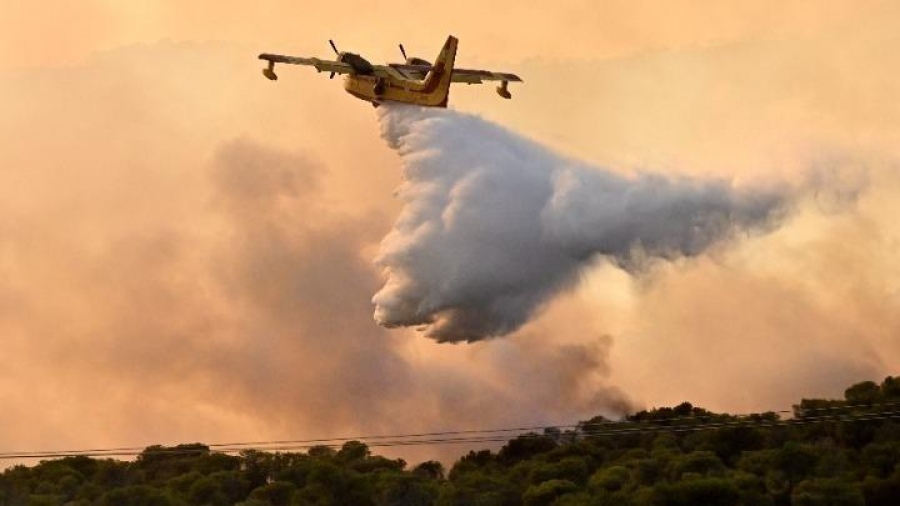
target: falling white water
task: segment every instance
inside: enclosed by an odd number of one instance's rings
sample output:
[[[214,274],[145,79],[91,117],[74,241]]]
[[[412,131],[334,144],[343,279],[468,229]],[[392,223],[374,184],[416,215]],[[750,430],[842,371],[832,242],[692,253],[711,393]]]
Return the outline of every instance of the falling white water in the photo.
[[[736,230],[770,223],[784,199],[777,191],[736,188],[726,181],[644,174],[628,177],[560,155],[541,145],[479,117],[450,110],[391,105],[379,109],[383,137],[400,155],[403,182],[397,193],[405,206],[390,233],[383,239],[377,263],[387,272],[387,282],[374,297],[376,321],[385,326],[418,326],[429,336],[442,341],[472,341],[508,333],[522,326],[544,302],[576,279],[580,268],[600,254],[630,270],[639,268],[638,258],[666,258],[696,255]]]

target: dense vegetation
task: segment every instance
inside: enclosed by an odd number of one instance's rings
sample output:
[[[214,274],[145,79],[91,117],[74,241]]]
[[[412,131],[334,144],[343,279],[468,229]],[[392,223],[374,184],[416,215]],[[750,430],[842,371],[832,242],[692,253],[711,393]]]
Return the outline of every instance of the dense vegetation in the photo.
[[[336,449],[320,446],[303,453],[269,453],[249,450],[235,456],[218,453],[201,444],[146,448],[133,462],[75,456],[44,461],[32,467],[16,466],[0,474],[0,505],[233,505],[566,505],[900,505],[900,418],[900,378],[888,378],[881,384],[866,382],[848,388],[844,400],[803,400],[788,419],[771,412],[744,417],[712,413],[688,404],[640,412],[614,423],[599,417],[566,431],[552,429],[513,438],[497,452],[485,450],[464,455],[446,474],[441,464],[432,460],[408,469],[405,462],[372,455],[367,445],[353,440]]]

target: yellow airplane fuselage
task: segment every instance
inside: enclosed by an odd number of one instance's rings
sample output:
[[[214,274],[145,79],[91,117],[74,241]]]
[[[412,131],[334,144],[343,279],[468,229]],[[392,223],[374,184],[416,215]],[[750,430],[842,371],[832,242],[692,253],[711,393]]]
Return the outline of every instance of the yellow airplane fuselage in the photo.
[[[450,36],[434,64],[423,80],[406,79],[398,71],[394,75],[380,76],[361,74],[348,74],[344,80],[344,87],[347,92],[356,97],[371,102],[376,106],[385,101],[392,101],[432,107],[446,107],[448,100],[458,40]]]
[[[371,102],[376,105],[388,101],[392,101],[432,107],[447,107],[449,82],[442,90],[440,86],[432,90],[418,89],[418,83],[400,79],[384,78],[362,75],[357,76],[349,75],[344,77],[344,89],[350,94],[357,98]]]

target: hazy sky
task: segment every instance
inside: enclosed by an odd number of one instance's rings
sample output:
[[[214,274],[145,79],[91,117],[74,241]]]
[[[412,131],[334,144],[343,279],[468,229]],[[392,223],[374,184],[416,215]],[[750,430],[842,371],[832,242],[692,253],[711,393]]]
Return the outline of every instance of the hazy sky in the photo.
[[[474,428],[567,421],[687,400],[717,410],[784,409],[803,396],[836,396],[851,382],[900,373],[900,273],[898,267],[900,192],[900,88],[897,2],[554,2],[552,9],[505,2],[397,2],[377,6],[371,2],[220,2],[0,0],[0,336],[7,362],[0,384],[0,450],[254,440]],[[626,173],[638,169],[766,184],[784,182],[803,187],[806,195],[772,233],[747,235],[702,257],[659,264],[636,278],[599,260],[577,288],[553,300],[537,320],[511,336],[472,345],[439,345],[409,330],[384,330],[373,323],[371,299],[383,279],[372,261],[400,206],[391,194],[399,182],[398,158],[383,142],[373,108],[346,95],[339,84],[304,68],[283,69],[276,84],[262,78],[257,52],[329,56],[328,38],[377,62],[398,59],[401,40],[411,54],[432,59],[448,32],[460,37],[459,64],[519,73],[525,80],[505,102],[488,86],[454,87],[451,106],[479,114],[564,153]],[[428,449],[405,454],[413,461],[438,453]]]

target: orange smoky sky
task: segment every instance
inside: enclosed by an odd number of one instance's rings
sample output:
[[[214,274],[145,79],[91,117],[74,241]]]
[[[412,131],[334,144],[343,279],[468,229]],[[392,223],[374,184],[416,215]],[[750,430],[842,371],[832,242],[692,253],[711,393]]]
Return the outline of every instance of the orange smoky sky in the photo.
[[[514,2],[331,2],[179,2],[98,0],[18,2],[0,0],[0,334],[6,365],[0,384],[0,450],[21,450],[299,438],[556,423],[688,400],[715,410],[784,409],[803,396],[837,396],[851,383],[897,373],[900,366],[900,272],[897,267],[900,121],[897,28],[900,10],[894,2],[556,2],[551,9]],[[448,32],[460,37],[460,63],[516,72],[525,78],[511,102],[500,101],[488,86],[454,88],[450,103],[459,110],[474,111],[564,153],[625,172],[640,169],[767,183],[811,184],[815,173],[828,181],[808,190],[775,231],[741,237],[699,258],[660,263],[636,278],[599,259],[577,288],[555,299],[536,320],[511,336],[470,345],[439,345],[409,330],[386,330],[374,325],[370,300],[383,278],[371,262],[400,205],[391,196],[399,181],[397,157],[383,142],[371,107],[346,95],[337,83],[304,69],[285,69],[275,85],[259,76],[258,52],[329,56],[328,38],[375,61],[399,59],[398,42],[417,55],[431,59]],[[413,461],[460,452],[425,447],[402,454]]]

